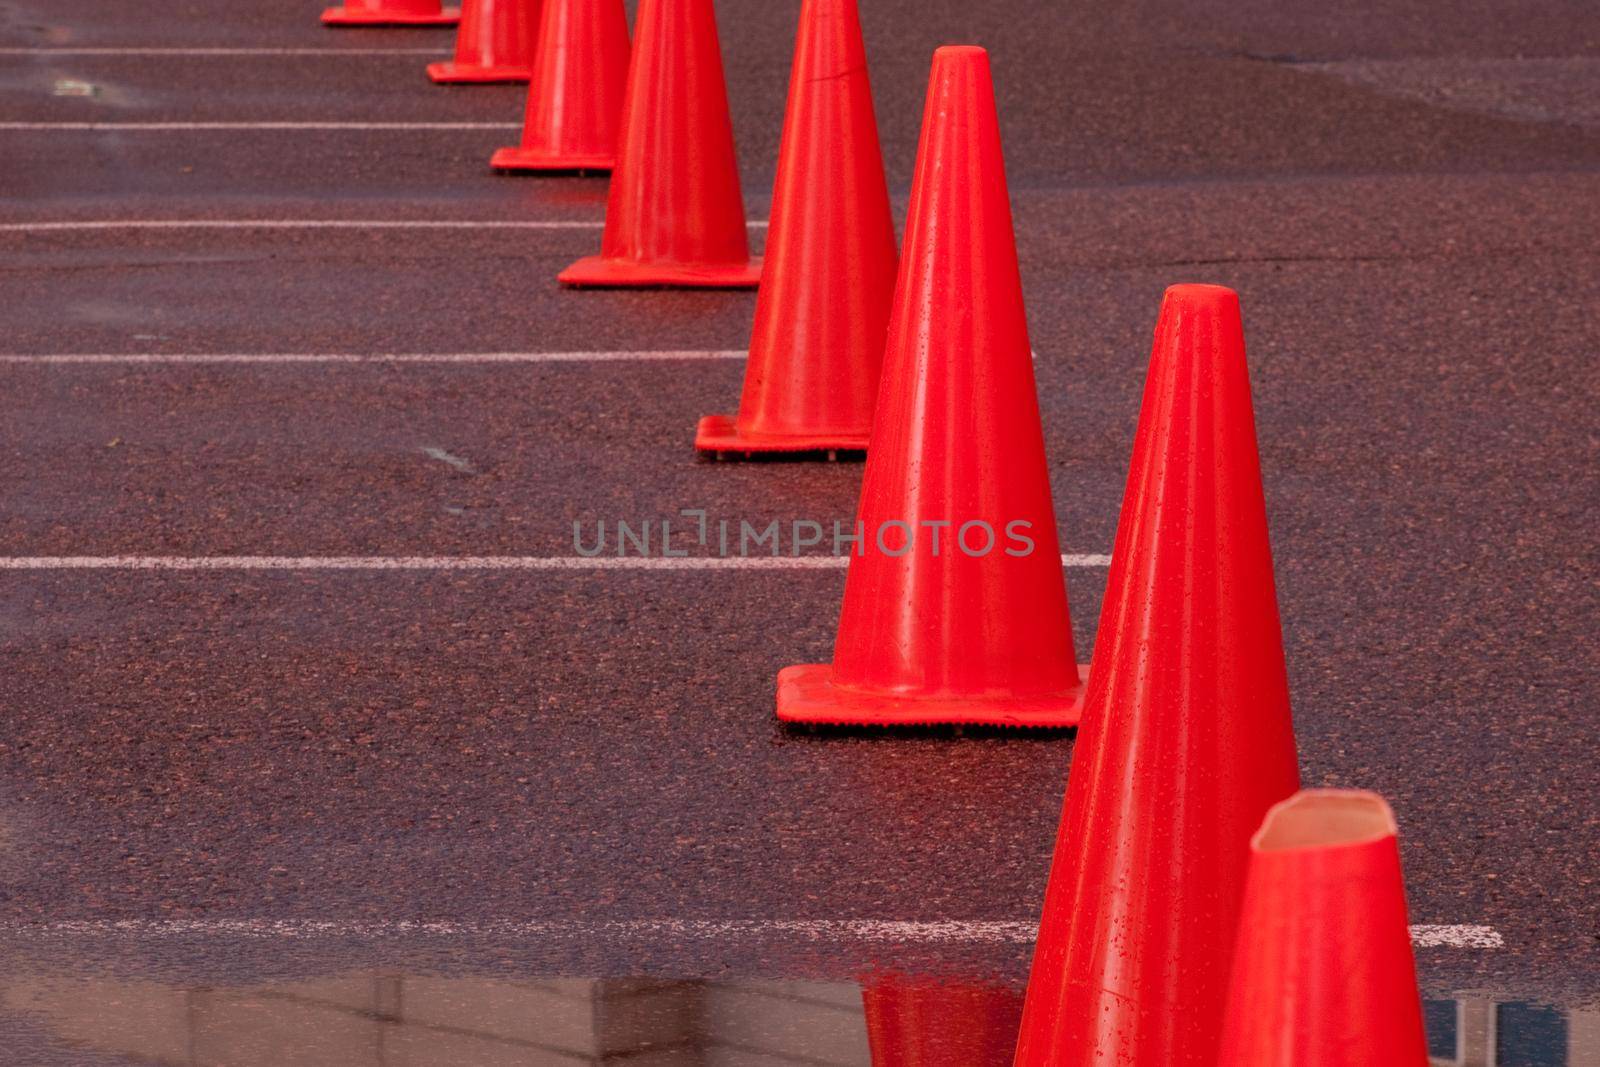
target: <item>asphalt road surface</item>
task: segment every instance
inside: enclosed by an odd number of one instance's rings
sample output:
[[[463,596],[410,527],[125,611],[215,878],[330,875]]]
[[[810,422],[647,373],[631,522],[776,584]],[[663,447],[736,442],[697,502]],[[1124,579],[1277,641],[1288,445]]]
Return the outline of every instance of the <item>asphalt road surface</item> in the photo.
[[[598,245],[605,180],[494,176],[487,156],[518,137],[521,87],[436,88],[421,73],[448,31],[324,31],[317,2],[9,0],[0,4],[0,503],[0,829],[0,980],[120,982],[237,989],[365,972],[513,982],[549,977],[850,982],[868,972],[952,975],[1013,985],[1024,976],[1072,749],[1071,736],[793,734],[771,714],[776,670],[828,658],[844,577],[838,568],[444,566],[459,557],[572,557],[572,523],[744,521],[852,519],[860,464],[697,462],[695,420],[736,404],[754,299],[749,293],[565,292],[554,274]],[[1378,0],[1357,11],[1314,2],[861,0],[891,191],[903,212],[931,50],[942,43],[978,42],[992,51],[1061,537],[1079,648],[1091,648],[1159,295],[1171,282],[1221,282],[1242,296],[1304,781],[1381,790],[1400,818],[1413,922],[1449,929],[1417,954],[1430,997],[1582,1007],[1600,1001],[1600,732],[1595,725],[1600,334],[1600,18],[1590,0],[1455,4]],[[767,218],[797,1],[723,0],[718,12],[749,216]],[[264,557],[259,569],[159,570],[161,558]],[[38,1037],[37,1062],[83,1056]]]

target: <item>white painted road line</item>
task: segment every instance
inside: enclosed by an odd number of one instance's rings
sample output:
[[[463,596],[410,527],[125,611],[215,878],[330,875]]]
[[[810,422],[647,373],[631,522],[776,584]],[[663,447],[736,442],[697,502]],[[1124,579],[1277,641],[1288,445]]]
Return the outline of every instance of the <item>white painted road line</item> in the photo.
[[[0,131],[67,132],[165,132],[220,131],[463,131],[520,130],[523,124],[501,122],[389,121],[216,121],[212,122],[0,122]]]
[[[797,570],[846,569],[848,556],[657,557],[658,556],[594,556],[382,557],[366,556],[290,557],[268,556],[102,556],[0,557],[0,571],[115,570],[192,572],[201,571],[558,571],[615,570],[691,571],[702,570]],[[1088,569],[1110,566],[1109,554],[1063,554],[1064,567]]]
[[[448,56],[452,54],[451,48],[309,48],[148,47],[50,47],[32,48],[0,48],[0,55],[10,56],[57,57],[274,57],[324,56],[332,58],[354,56]]]
[[[1423,924],[1410,926],[1413,943],[1418,948],[1442,947],[1484,949],[1504,947],[1504,937],[1492,927],[1485,925],[1434,925]]]
[[[744,360],[748,354],[745,350],[685,350],[679,351],[593,352],[522,352],[375,354],[329,353],[204,353],[194,354],[144,353],[122,354],[0,354],[0,365],[149,365],[172,364],[186,365],[281,364],[391,364],[414,365],[443,364],[506,364],[668,362],[711,360]]]
[[[43,939],[92,938],[132,941],[225,938],[280,940],[314,940],[337,939],[382,940],[421,937],[474,938],[569,938],[592,942],[615,938],[709,939],[720,942],[743,939],[796,939],[812,941],[971,944],[1032,944],[1039,926],[1036,921],[895,920],[689,920],[685,919],[488,921],[239,919],[149,920],[135,919],[0,924],[0,937]],[[1480,925],[1412,926],[1413,944],[1419,948],[1497,949],[1504,947],[1504,938],[1491,927]]]
[[[437,230],[599,230],[604,228],[603,220],[500,220],[290,219],[286,220],[202,219],[139,220],[128,219],[0,223],[0,232],[35,233],[125,230],[310,230],[322,229],[357,230],[432,229]]]
[[[464,230],[602,230],[604,220],[451,220],[417,219],[121,219],[107,220],[41,221],[0,223],[0,232],[29,233],[125,230],[304,230],[326,229],[347,230],[402,230],[407,229]],[[752,220],[747,225],[755,229],[768,227],[766,220]]]

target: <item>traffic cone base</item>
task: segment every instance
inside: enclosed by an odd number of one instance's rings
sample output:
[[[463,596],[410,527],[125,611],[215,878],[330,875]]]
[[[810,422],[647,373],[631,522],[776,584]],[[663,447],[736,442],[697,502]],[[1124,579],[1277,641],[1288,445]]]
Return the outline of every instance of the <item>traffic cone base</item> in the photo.
[[[330,27],[353,26],[453,26],[459,23],[461,13],[459,7],[446,7],[436,14],[414,15],[353,9],[348,7],[326,8],[321,17],[322,23]]]
[[[786,435],[753,434],[739,430],[735,416],[727,415],[703,416],[698,425],[694,448],[701,452],[754,454],[767,453],[851,452],[864,453],[869,445],[870,433],[826,433]]]
[[[805,724],[879,726],[980,725],[1025,728],[1063,729],[1077,727],[1083,710],[1085,683],[1057,695],[1033,697],[998,695],[991,697],[966,697],[894,696],[836,686],[831,663],[786,667],[779,672],[777,683],[777,716],[781,721]],[[1086,663],[1079,668],[1080,677],[1087,680],[1089,667]]]
[[[491,158],[490,165],[495,170],[511,172],[587,172],[608,173],[614,168],[615,154],[597,155],[566,154],[557,156],[546,152],[507,146],[496,151]]]
[[[714,266],[640,263],[622,259],[591,256],[578,261],[557,276],[560,284],[574,288],[631,288],[676,287],[723,289],[755,289],[760,284],[762,261],[759,256],[742,263]]]
[[[531,67],[468,66],[451,61],[429,64],[427,68],[427,75],[435,84],[484,84],[529,82],[532,75]]]

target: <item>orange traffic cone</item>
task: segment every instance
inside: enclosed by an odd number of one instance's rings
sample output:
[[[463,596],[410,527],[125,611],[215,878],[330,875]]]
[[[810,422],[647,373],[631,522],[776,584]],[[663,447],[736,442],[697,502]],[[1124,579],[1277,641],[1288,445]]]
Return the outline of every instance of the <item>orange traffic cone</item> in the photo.
[[[450,26],[459,22],[461,10],[457,7],[444,7],[440,0],[347,0],[343,6],[325,9],[321,17],[322,23],[329,26]]]
[[[518,82],[530,80],[536,35],[543,0],[463,0],[454,58],[451,62],[429,64],[426,71],[431,80],[440,84]]]
[[[560,283],[575,287],[656,287],[755,288],[761,280],[760,260],[751,258],[712,0],[640,0],[622,118],[622,134],[611,184],[601,254],[580,260],[559,275]]]
[[[521,146],[498,149],[491,159],[491,166],[505,171],[610,171],[614,165],[629,59],[628,25],[622,0],[544,0],[543,20],[539,29]]]
[[[1015,1046],[1023,999],[1022,990],[990,983],[890,976],[863,985],[862,994],[872,1067],[1007,1067]]]
[[[707,416],[699,424],[695,447],[700,451],[752,453],[866,449],[869,440],[896,273],[895,239],[856,0],[806,0],[801,15],[771,214],[764,279],[758,296],[754,330],[738,416]]]
[[[858,512],[860,537],[850,563],[833,664],[786,667],[778,677],[777,715],[789,722],[884,725],[951,723],[1060,727],[1076,725],[1082,698],[1057,535],[987,52],[976,47],[945,47],[935,53],[872,439]]]
[[[1016,1063],[1030,1067],[1214,1067],[1252,833],[1269,807],[1297,790],[1298,770],[1237,295],[1223,287],[1187,285],[1168,290],[1157,330],[1094,655],[1087,699],[1040,927]]]
[[[1365,791],[1308,789],[1271,809],[1252,843],[1248,877],[1218,1063],[1233,1067],[1427,1067],[1428,1058],[1393,814],[1381,796]]]

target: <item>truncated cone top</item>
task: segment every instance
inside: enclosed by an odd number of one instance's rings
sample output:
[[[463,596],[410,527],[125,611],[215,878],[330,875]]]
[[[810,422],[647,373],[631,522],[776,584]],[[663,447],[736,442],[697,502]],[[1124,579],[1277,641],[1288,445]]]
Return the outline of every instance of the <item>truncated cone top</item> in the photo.
[[[739,284],[750,261],[746,224],[712,0],[640,0],[635,22],[635,38],[627,85],[617,161],[612,177],[600,261],[619,263],[621,274],[643,273],[665,285],[676,268],[712,276],[741,274],[727,284]],[[580,284],[599,284],[605,280],[569,271],[563,279]],[[661,269],[644,272],[627,270],[641,266]]]
[[[935,54],[873,433],[858,514],[865,530],[861,554],[851,559],[831,678],[839,689],[922,698],[977,700],[1072,695],[1079,684],[1038,407],[988,57],[980,48],[950,47]]]
[[[1296,791],[1298,774],[1237,296],[1218,286],[1178,286],[1167,292],[1156,336],[1093,660],[1094,664],[1035,956],[1017,1063],[1058,1067],[1116,1064],[1140,1067],[1214,1067],[1251,835],[1270,806]]]
[[[896,273],[895,238],[856,0],[806,0],[801,14],[780,151],[764,270],[737,423],[739,435],[817,438],[843,445],[864,445],[870,434]]]
[[[521,148],[508,154],[507,166],[563,165],[612,167],[615,158],[630,54],[627,20],[623,0],[545,0],[526,105]]]
[[[1369,1067],[1426,1067],[1428,1061],[1393,813],[1378,794],[1349,790],[1307,790],[1271,808],[1253,842],[1219,1062],[1235,1067]]]

